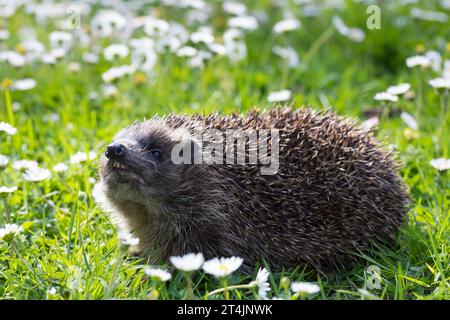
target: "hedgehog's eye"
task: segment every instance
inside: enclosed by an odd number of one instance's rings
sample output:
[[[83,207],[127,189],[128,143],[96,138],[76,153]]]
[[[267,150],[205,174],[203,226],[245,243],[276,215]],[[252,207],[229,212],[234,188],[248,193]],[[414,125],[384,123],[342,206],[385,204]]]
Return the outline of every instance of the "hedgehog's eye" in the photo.
[[[155,160],[161,160],[162,158],[162,151],[158,149],[154,149],[150,151],[151,154]]]

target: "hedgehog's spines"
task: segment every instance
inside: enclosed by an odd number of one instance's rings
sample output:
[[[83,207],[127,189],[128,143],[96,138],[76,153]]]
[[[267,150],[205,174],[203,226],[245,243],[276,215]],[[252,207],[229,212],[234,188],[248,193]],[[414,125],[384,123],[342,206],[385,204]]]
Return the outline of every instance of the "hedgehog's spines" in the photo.
[[[151,236],[143,235],[143,248],[149,255],[158,250],[164,258],[189,252],[202,251],[207,257],[236,255],[244,258],[248,270],[262,258],[270,262],[273,269],[291,268],[306,264],[320,270],[339,268],[354,260],[357,253],[380,241],[393,241],[407,211],[409,199],[404,184],[396,173],[398,166],[393,153],[385,151],[372,135],[360,129],[355,122],[348,118],[335,115],[331,110],[316,111],[308,107],[295,110],[291,107],[262,111],[254,108],[242,116],[236,113],[224,116],[216,113],[205,116],[198,114],[192,116],[172,114],[158,120],[167,130],[154,130],[155,135],[172,134],[181,126],[191,132],[199,124],[203,125],[202,129],[215,128],[224,131],[228,129],[265,129],[276,128],[280,130],[280,166],[277,174],[266,176],[260,174],[260,164],[252,165],[217,164],[186,166],[179,186],[163,192],[164,198],[158,199],[160,207],[151,209],[157,212],[145,212],[155,225],[148,229]]]

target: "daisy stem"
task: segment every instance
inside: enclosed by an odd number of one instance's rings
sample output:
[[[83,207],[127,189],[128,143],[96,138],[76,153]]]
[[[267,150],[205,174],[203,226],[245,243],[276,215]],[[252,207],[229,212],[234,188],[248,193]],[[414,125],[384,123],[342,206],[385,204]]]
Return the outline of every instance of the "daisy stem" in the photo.
[[[229,292],[228,284],[228,280],[226,277],[223,279],[224,289],[225,300],[229,300],[230,299]]]
[[[304,294],[300,292],[296,293],[291,297],[291,300],[305,300],[307,296],[307,295]]]
[[[159,293],[156,283],[153,283],[151,287],[150,294],[148,295],[148,299],[152,300],[156,300],[158,299],[160,294]]]
[[[12,105],[11,96],[10,92],[8,88],[5,88],[5,102],[7,111],[8,119],[9,123],[14,126],[15,124],[14,114]]]
[[[192,273],[190,272],[185,272],[185,274],[187,285],[186,295],[185,299],[188,300],[192,300],[194,299],[193,288]]]
[[[286,61],[286,63],[284,63],[282,71],[282,76],[281,85],[282,87],[286,87],[288,82],[289,69],[289,65]]]
[[[229,286],[228,288],[227,284],[227,280],[225,278],[224,280],[224,287],[210,292],[205,295],[205,298],[209,298],[207,297],[220,293],[225,292],[225,299],[228,300],[229,300],[229,290],[244,289],[249,289],[254,287],[254,285],[252,284],[248,284]]]
[[[285,286],[284,285],[284,290],[285,296],[287,299],[290,295],[289,285]]]
[[[335,30],[333,26],[331,26],[323,32],[310,47],[304,55],[303,57],[302,66],[303,70],[305,68],[307,63],[309,60],[320,48],[335,32]]]
[[[38,284],[38,285],[45,293],[45,287],[41,280],[40,280],[33,267],[22,257],[15,244],[13,240],[10,245],[10,247],[12,250],[14,254],[26,267],[31,273],[35,279]]]
[[[440,141],[443,152],[446,157],[447,154],[447,147],[444,140],[445,138],[445,133],[446,113],[446,107],[447,93],[446,91],[444,92],[439,94],[440,102],[440,131],[441,141]]]
[[[7,201],[6,197],[4,197],[2,198],[5,210],[5,219],[6,223],[11,223],[10,215],[10,211]]]
[[[62,174],[58,174],[59,179],[63,186],[66,187],[66,188],[69,192],[73,194],[74,192],[74,191],[67,183],[63,177],[63,175]]]
[[[380,121],[381,124],[385,125],[389,117],[389,114],[391,106],[390,102],[385,104],[384,103],[382,108],[383,108],[381,112]]]
[[[418,91],[417,89],[416,110],[416,117],[420,122],[420,115],[422,108],[423,102],[422,75],[422,70],[418,68],[416,72],[417,83]]]
[[[448,190],[447,183],[448,185],[448,173],[447,171],[443,171],[441,175],[443,183],[443,190]],[[442,207],[444,212],[442,213],[445,214],[447,213],[446,208],[448,208],[447,201],[448,197],[445,192],[444,194]]]
[[[27,213],[28,211],[28,196],[27,189],[27,185],[26,181],[23,185],[23,189],[24,201],[24,206]]]
[[[115,283],[118,276],[119,270],[122,263],[122,251],[120,242],[119,241],[118,248],[118,252],[116,260],[113,266],[113,273],[108,286],[108,292],[106,293],[106,297],[108,298],[113,297],[113,296],[115,289]]]
[[[448,172],[445,172],[444,180],[444,184],[445,188],[444,190],[449,190],[448,185]],[[449,197],[448,196],[448,192],[447,194],[444,198],[444,203],[443,207],[445,211],[446,209],[444,208],[448,208],[448,201]]]
[[[261,52],[262,52],[261,57],[261,61],[266,61],[268,60],[268,56],[272,53],[271,48],[273,47],[273,43],[275,35],[272,31],[267,37],[264,42],[263,45]]]

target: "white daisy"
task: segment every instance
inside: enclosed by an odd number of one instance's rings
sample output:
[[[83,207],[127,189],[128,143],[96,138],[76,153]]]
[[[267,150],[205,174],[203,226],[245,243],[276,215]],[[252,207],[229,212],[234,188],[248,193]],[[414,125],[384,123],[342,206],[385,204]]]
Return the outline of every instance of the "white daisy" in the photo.
[[[200,28],[197,32],[192,33],[190,36],[190,40],[195,43],[202,43],[209,44],[214,42],[214,37],[210,28],[208,28],[202,27],[204,28]]]
[[[133,50],[142,50],[144,51],[153,50],[155,46],[155,44],[154,40],[148,37],[144,37],[140,38],[134,38],[129,41],[129,43]]]
[[[245,14],[247,10],[247,8],[245,4],[237,2],[224,2],[223,5],[223,10],[228,13],[231,14],[238,16],[241,16]]]
[[[415,7],[411,9],[410,14],[413,18],[430,21],[433,21],[443,23],[447,23],[448,21],[448,16],[445,12],[424,10],[416,7]]]
[[[78,152],[71,156],[69,160],[71,164],[76,164],[87,161],[89,157],[90,161],[96,157],[96,153],[92,151],[88,154],[84,152]]]
[[[55,296],[57,293],[57,291],[55,287],[48,287],[46,291],[47,296]]]
[[[202,253],[194,254],[196,253],[190,253],[183,256],[174,256],[169,258],[171,262],[176,268],[185,272],[191,272],[200,269],[204,261],[204,258]]]
[[[55,113],[50,113],[43,116],[42,117],[42,121],[45,122],[51,122],[55,123],[60,121],[60,117],[59,114]]]
[[[21,45],[25,50],[25,54],[28,61],[34,61],[38,59],[45,51],[45,46],[39,41],[35,39],[30,38],[25,40],[21,43]]]
[[[99,93],[95,91],[92,91],[88,93],[88,96],[89,100],[97,100],[99,97]]]
[[[442,64],[442,58],[441,54],[438,51],[430,50],[425,53],[425,57],[426,57],[430,60],[431,64],[431,67],[433,71],[438,72],[441,70]]]
[[[204,66],[204,61],[201,57],[197,55],[197,56],[192,57],[188,62],[188,66],[193,69],[198,68],[203,68]]]
[[[0,41],[8,39],[10,34],[9,35],[9,31],[5,29],[0,29]]]
[[[67,50],[63,48],[55,48],[50,51],[50,55],[54,56],[55,59],[61,59],[65,57],[67,53]]]
[[[351,41],[358,42],[362,42],[365,38],[365,34],[363,30],[359,28],[350,28],[347,36]]]
[[[106,60],[111,61],[115,59],[116,58],[123,58],[129,55],[129,49],[126,45],[120,44],[111,44],[103,50],[103,53]]]
[[[163,53],[169,51],[173,53],[181,47],[183,43],[182,44],[181,40],[176,37],[170,36],[169,36],[158,39],[156,45],[156,51]]]
[[[109,69],[101,75],[103,80],[108,83],[112,82],[117,79],[126,75],[132,74],[135,70],[134,66],[126,65],[125,65],[117,67],[113,67]]]
[[[438,159],[433,159],[430,161],[430,165],[434,168],[439,171],[445,171],[450,169],[450,159],[440,158],[436,158]]]
[[[1,170],[5,169],[9,162],[9,157],[8,157],[4,155],[0,154],[0,170]]]
[[[42,55],[41,58],[42,63],[51,65],[55,64],[57,60],[55,56],[51,53],[46,53]]]
[[[107,84],[102,86],[102,92],[103,96],[107,98],[116,96],[118,95],[118,91],[117,87],[111,84]]]
[[[178,5],[183,8],[183,7],[190,8],[198,10],[207,10],[206,3],[204,0],[185,0],[183,1],[175,1],[175,3],[179,3]]]
[[[4,132],[9,135],[15,135],[17,133],[17,129],[10,124],[5,122],[0,122],[0,132]]]
[[[433,88],[438,89],[450,89],[450,78],[436,78],[428,81],[428,82]]]
[[[31,167],[33,168],[28,168],[23,175],[23,178],[28,181],[35,182],[37,182],[49,179],[51,176],[51,172],[47,169],[36,167]]]
[[[68,166],[64,163],[57,163],[57,164],[53,166],[53,171],[58,172],[56,173],[61,173],[66,171],[68,170]]]
[[[172,37],[177,38],[180,42],[182,44],[186,43],[189,39],[189,33],[186,27],[180,24],[173,22],[172,21],[169,31],[169,36]],[[207,27],[209,28],[213,29],[211,27]]]
[[[450,78],[450,59],[446,59],[444,62],[444,64],[442,73],[442,77],[445,78]]]
[[[159,19],[149,16],[145,18],[145,19],[143,28],[145,33],[149,36],[152,37],[162,37],[168,33],[170,29],[170,24],[166,21],[162,19]]]
[[[267,292],[271,291],[270,285],[268,281],[269,273],[266,268],[260,268],[259,270],[256,279],[250,284],[254,285],[258,287],[258,294],[261,299],[267,299]]]
[[[118,238],[121,244],[122,244],[126,246],[134,246],[138,245],[140,241],[139,238],[134,237],[130,232],[124,230],[120,230],[118,234]]]
[[[370,118],[369,118],[361,123],[360,128],[364,131],[369,131],[373,128],[377,126],[378,126],[379,122],[379,118],[375,116]]]
[[[417,56],[410,57],[406,59],[406,64],[409,68],[413,68],[417,66],[419,66],[425,68],[429,67],[431,64],[431,63],[430,59],[424,56],[419,55],[415,55]]]
[[[210,18],[210,14],[208,12],[204,11],[195,10],[191,10],[186,12],[186,20],[188,25],[194,25],[203,24],[207,23]]]
[[[234,257],[226,258],[223,257],[219,258],[215,258],[204,262],[203,266],[203,270],[207,273],[212,275],[218,278],[222,278],[227,276],[234,272],[242,265],[243,259],[239,257]]]
[[[242,41],[227,41],[229,42],[225,42],[226,52],[226,54],[231,61],[235,62],[240,61],[246,58],[247,54],[247,48],[246,44]]]
[[[37,83],[36,80],[30,78],[27,78],[23,79],[14,81],[12,88],[16,90],[23,91],[29,90],[35,87]]]
[[[198,51],[196,48],[189,46],[185,46],[178,49],[178,51],[176,53],[177,56],[182,57],[192,57],[196,55]]]
[[[450,0],[441,0],[440,3],[441,7],[445,9],[450,9]]]
[[[242,39],[243,36],[243,32],[240,30],[235,28],[231,28],[226,30],[223,35],[223,39],[225,44],[229,42],[234,42]]]
[[[407,83],[403,83],[398,85],[389,87],[386,91],[388,93],[392,95],[401,95],[405,93],[410,90],[411,86],[411,85]]]
[[[348,28],[343,21],[339,16],[333,16],[332,21],[333,24],[336,29],[339,33],[343,35],[347,35],[348,33]]]
[[[301,24],[299,20],[295,19],[286,19],[278,22],[274,25],[273,29],[275,33],[280,34],[285,32],[294,30],[300,28]]]
[[[203,50],[199,50],[196,55],[192,57],[188,60],[188,64],[190,68],[201,68],[204,66],[204,62],[212,57],[212,53],[208,51]]]
[[[100,181],[93,186],[92,192],[92,196],[95,202],[96,203],[101,204],[104,208],[107,203],[108,203],[104,192],[104,186]]]
[[[10,242],[21,233],[23,232],[23,228],[22,227],[17,225],[18,224],[5,224],[4,228],[0,228],[0,240],[4,241],[9,243]]]
[[[310,294],[308,295],[314,294],[320,291],[320,287],[317,284],[305,282],[293,282],[291,285],[291,290],[295,293],[301,293]]]
[[[9,195],[10,194],[16,191],[18,188],[15,186],[12,187],[0,186],[0,197]]]
[[[375,100],[380,101],[389,101],[394,102],[398,101],[398,97],[395,95],[385,92],[378,92],[374,97]]]
[[[254,30],[258,28],[258,21],[255,17],[246,15],[242,15],[242,16],[233,17],[228,20],[228,26],[231,28],[238,28],[246,30]]]
[[[1,2],[0,3],[0,17],[3,18],[8,18],[14,15],[16,11],[19,7],[18,3],[17,3],[14,1],[3,1]]]
[[[64,31],[52,31],[49,36],[52,48],[63,48],[67,49],[71,46],[73,37],[72,34]]]
[[[282,91],[278,91],[270,92],[268,98],[268,102],[280,102],[289,100],[291,97],[291,90],[280,90]]]
[[[88,52],[84,54],[83,53],[82,60],[85,62],[91,64],[95,64],[99,61],[99,57],[96,53]]]
[[[146,269],[145,270],[145,274],[150,278],[155,281],[159,281],[163,282],[167,281],[171,279],[171,274],[168,272],[162,269],[152,268],[148,268]]]
[[[38,167],[38,163],[36,161],[32,160],[17,160],[13,162],[13,169],[17,171],[19,171],[35,167]]]
[[[275,54],[286,60],[289,66],[289,67],[293,68],[298,67],[299,63],[299,57],[297,53],[294,48],[290,47],[285,48],[283,47],[278,46],[274,46],[272,50],[274,54]]]
[[[21,67],[25,65],[26,61],[26,57],[14,51],[0,51],[0,61],[5,61],[14,67]]]
[[[408,113],[404,112],[401,113],[401,118],[405,124],[407,124],[411,129],[416,130],[418,129],[418,127],[417,123],[413,117],[413,116]]]
[[[100,10],[94,17],[91,22],[94,35],[102,37],[108,37],[112,35],[118,34],[120,32],[126,27],[127,23],[127,19],[122,15],[118,12],[114,10]]]
[[[227,50],[225,45],[218,43],[211,43],[207,45],[209,49],[212,52],[218,55],[225,55]]]
[[[71,62],[67,64],[67,69],[71,72],[76,72],[80,71],[81,67],[81,65],[77,62]]]
[[[365,38],[365,34],[363,30],[358,28],[349,28],[339,16],[333,16],[332,21],[333,24],[335,28],[340,34],[345,36],[351,40],[352,41],[356,42],[360,42],[364,40]]]
[[[145,72],[149,72],[152,71],[157,62],[158,57],[156,52],[152,49],[144,50],[138,49],[140,50],[134,50],[132,54],[132,64],[133,68],[141,70]]]

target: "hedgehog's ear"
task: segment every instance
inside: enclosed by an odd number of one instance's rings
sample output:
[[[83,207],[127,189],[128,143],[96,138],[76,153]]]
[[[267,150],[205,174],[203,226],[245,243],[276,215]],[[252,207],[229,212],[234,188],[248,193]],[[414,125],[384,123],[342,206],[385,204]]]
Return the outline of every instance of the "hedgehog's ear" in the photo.
[[[202,163],[202,142],[191,136],[187,136],[174,145],[171,154],[171,159],[174,164],[198,164]]]

